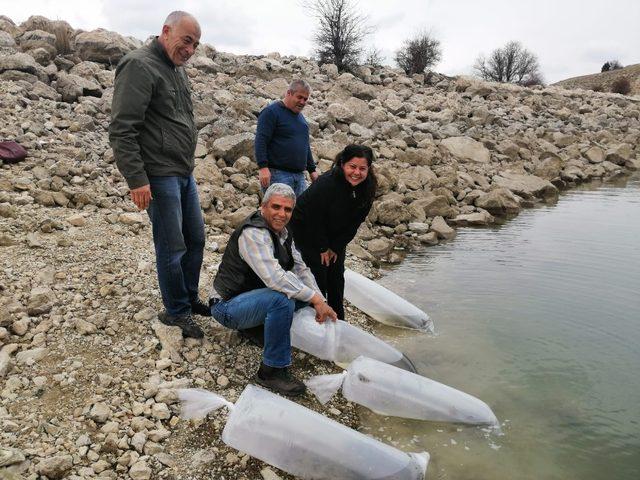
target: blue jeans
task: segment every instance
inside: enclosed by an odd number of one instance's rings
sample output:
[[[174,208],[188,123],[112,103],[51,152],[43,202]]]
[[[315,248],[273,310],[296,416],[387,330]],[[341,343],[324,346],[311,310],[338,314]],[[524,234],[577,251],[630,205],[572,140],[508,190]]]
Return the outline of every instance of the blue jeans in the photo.
[[[152,226],[156,258],[158,280],[163,302],[168,315],[183,315],[191,312],[191,303],[198,299],[198,285],[205,241],[204,224],[194,177],[171,176],[163,177],[149,176],[152,198],[148,211]]]
[[[303,172],[296,173],[270,168],[271,176],[270,184],[277,183],[283,183],[289,185],[294,191],[297,198],[306,190],[307,186],[306,180]]]
[[[291,363],[291,351],[290,330],[294,311],[307,304],[290,299],[284,294],[267,288],[263,288],[245,292],[234,297],[227,301],[220,301],[212,307],[212,316],[225,327],[237,330],[251,328],[264,324],[264,339],[263,362],[267,366],[279,368],[288,367]]]

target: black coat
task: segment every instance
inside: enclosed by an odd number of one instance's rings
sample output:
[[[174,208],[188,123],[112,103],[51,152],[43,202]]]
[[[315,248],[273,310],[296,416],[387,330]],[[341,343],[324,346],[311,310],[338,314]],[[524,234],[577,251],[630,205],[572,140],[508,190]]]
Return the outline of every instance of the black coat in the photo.
[[[367,199],[367,180],[354,187],[347,182],[339,167],[335,168],[323,174],[298,198],[289,227],[293,233],[295,244],[304,249],[313,249],[318,252],[324,252],[329,248],[336,253],[345,247],[354,237],[360,224],[364,221],[369,212],[372,205],[372,199]]]

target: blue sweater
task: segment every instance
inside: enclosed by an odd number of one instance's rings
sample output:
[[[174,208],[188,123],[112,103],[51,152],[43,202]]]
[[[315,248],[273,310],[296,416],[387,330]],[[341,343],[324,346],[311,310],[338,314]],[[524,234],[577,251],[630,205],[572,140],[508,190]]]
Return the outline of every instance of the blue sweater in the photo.
[[[281,100],[268,105],[259,115],[255,140],[255,157],[259,168],[268,167],[290,172],[315,171],[316,167],[311,153],[309,139],[309,127],[302,113],[296,114],[287,108]]]

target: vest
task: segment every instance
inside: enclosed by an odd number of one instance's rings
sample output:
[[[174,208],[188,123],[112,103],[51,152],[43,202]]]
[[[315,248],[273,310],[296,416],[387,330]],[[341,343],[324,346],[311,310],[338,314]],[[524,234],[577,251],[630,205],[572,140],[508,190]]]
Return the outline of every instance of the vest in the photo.
[[[294,262],[292,251],[292,236],[289,231],[283,246],[277,234],[269,228],[261,214],[257,211],[245,219],[241,225],[234,231],[230,238],[214,281],[214,288],[225,302],[240,294],[248,291],[267,287],[264,283],[245,261],[240,256],[238,241],[244,229],[248,227],[255,227],[268,230],[273,244],[273,255],[284,270],[289,271],[293,268]]]

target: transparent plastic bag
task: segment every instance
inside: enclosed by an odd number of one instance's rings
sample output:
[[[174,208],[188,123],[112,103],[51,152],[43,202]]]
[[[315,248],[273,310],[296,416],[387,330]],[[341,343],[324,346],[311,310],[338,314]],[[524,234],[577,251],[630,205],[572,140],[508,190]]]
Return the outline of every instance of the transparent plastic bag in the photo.
[[[345,284],[344,295],[347,300],[359,309],[374,319],[384,324],[404,328],[415,329],[432,333],[434,329],[433,323],[427,314],[406,300],[384,287],[356,272],[345,268]]]
[[[300,478],[314,480],[420,480],[424,478],[429,458],[429,453],[406,453],[338,423],[315,412],[254,385],[248,385],[232,409],[222,434],[222,439],[227,445]],[[183,410],[190,411],[189,404],[183,406]]]
[[[234,408],[234,404],[226,400],[225,398],[203,389],[189,388],[191,389],[178,389],[178,396],[181,402],[181,409],[180,416],[185,419],[204,418],[210,412],[218,409],[224,406],[231,410]]]
[[[408,362],[400,351],[373,335],[361,329],[342,320],[332,321],[328,320],[323,323],[318,323],[315,319],[315,310],[309,306],[295,312],[290,332],[291,333],[291,345],[320,359],[332,361],[342,366],[347,365],[360,356],[366,356],[390,364],[397,364],[402,368],[406,368],[403,363]]]
[[[366,357],[358,357],[342,374],[315,376],[305,382],[309,390],[313,392],[321,403],[326,403],[341,386],[343,396],[348,400],[364,406],[381,415],[392,416],[423,420],[485,425],[498,425],[498,420],[488,405],[477,398],[458,390],[427,378]]]

